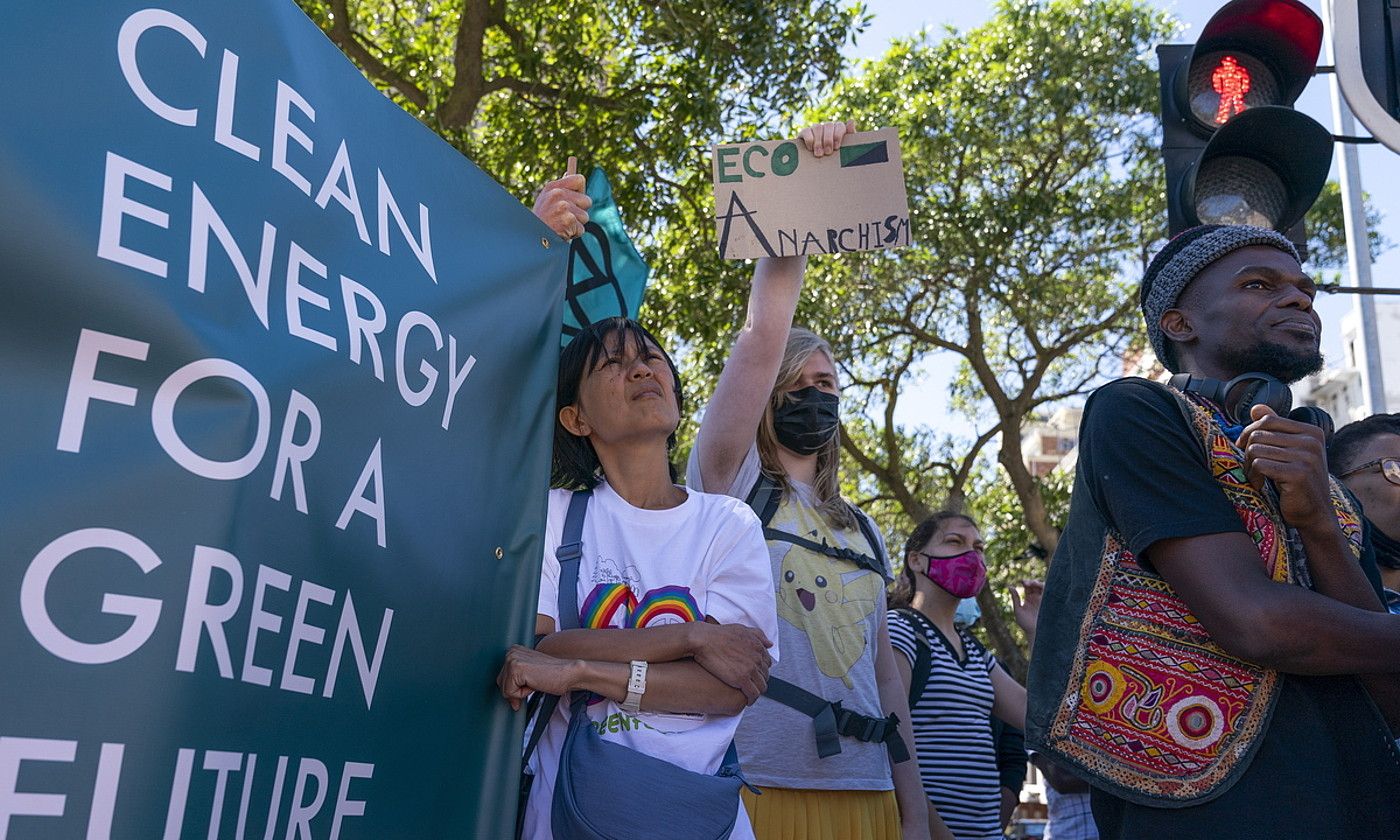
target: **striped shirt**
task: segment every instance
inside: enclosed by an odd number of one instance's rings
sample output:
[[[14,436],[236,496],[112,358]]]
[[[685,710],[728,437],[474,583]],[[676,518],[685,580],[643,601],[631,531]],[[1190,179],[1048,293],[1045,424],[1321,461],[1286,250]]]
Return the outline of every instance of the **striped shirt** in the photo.
[[[887,614],[891,646],[906,657],[914,670],[920,639],[928,648],[930,656],[929,677],[910,712],[924,790],[957,840],[990,840],[1002,837],[999,821],[1000,784],[990,723],[994,691],[989,675],[996,659],[963,630],[959,634],[966,659],[959,661],[940,632],[930,623],[910,619],[894,609]]]

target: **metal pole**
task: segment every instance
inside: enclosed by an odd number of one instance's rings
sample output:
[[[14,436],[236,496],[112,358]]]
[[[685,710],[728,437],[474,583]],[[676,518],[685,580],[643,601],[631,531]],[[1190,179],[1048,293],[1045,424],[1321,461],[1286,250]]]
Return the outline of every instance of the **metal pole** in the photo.
[[[1369,241],[1361,186],[1358,153],[1355,145],[1342,143],[1338,164],[1339,183],[1344,215],[1344,229],[1347,243],[1349,272],[1352,286],[1367,290],[1372,286]],[[1357,295],[1356,304],[1359,309],[1361,333],[1361,357],[1357,361],[1361,370],[1367,415],[1386,412],[1386,398],[1377,326],[1374,295],[1362,292]],[[1335,134],[1355,135],[1353,115],[1342,96],[1336,74],[1330,74],[1329,80]],[[1333,0],[1321,0],[1327,34],[1324,39],[1328,63],[1335,64]]]

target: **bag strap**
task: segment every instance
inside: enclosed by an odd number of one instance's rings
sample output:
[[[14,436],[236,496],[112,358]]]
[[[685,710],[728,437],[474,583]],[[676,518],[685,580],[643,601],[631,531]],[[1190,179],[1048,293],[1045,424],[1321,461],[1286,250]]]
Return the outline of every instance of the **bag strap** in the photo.
[[[769,527],[781,500],[781,490],[773,479],[761,472],[759,478],[747,496],[746,503],[759,517],[766,540],[785,542],[796,545],[826,556],[851,562],[857,566],[877,573],[888,583],[893,580],[888,571],[889,564],[870,520],[857,510],[856,515],[859,528],[874,553],[874,557],[852,549],[829,545],[824,539],[819,542],[795,534]]]
[[[813,719],[818,757],[825,758],[840,753],[842,749],[838,738],[834,704],[786,680],[770,676],[764,696],[800,712]]]
[[[573,492],[566,515],[560,544],[554,553],[560,565],[560,578],[558,594],[559,604],[559,630],[577,629],[579,625],[579,610],[577,588],[577,580],[579,572],[579,562],[582,555],[582,530],[592,489]]]
[[[889,563],[887,555],[883,548],[883,544],[876,532],[873,521],[861,511],[856,510],[856,516],[862,532],[870,546],[881,568],[877,570],[888,585],[893,579],[889,572]]]
[[[915,626],[914,634],[916,653],[911,678],[908,701],[911,713],[919,700],[921,700],[932,668],[932,654],[929,642],[920,622],[924,617],[912,608],[905,607],[894,610]]]
[[[577,629],[579,625],[577,581],[582,550],[581,536],[589,500],[593,492],[589,490],[575,491],[571,496],[560,544],[554,552],[560,566],[559,589],[559,619],[556,630]],[[560,699],[558,695],[537,693],[527,706],[527,727],[533,718],[534,727],[522,757],[522,772],[547,727]]]
[[[758,480],[746,498],[746,503],[759,518],[762,526],[766,530],[774,515],[780,502],[780,494],[778,485],[767,475],[760,472]]]
[[[877,718],[844,709],[839,701],[833,703],[788,681],[770,676],[764,696],[800,712],[813,719],[818,757],[825,758],[842,752],[839,736],[851,737],[866,743],[885,743],[895,764],[909,760],[908,750],[899,732],[897,715],[891,714],[884,718]]]

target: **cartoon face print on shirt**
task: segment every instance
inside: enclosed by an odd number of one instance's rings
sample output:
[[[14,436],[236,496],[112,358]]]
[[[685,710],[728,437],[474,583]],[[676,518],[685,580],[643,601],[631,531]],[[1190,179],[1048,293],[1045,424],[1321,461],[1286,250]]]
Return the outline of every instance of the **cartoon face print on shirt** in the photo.
[[[781,564],[777,589],[778,616],[802,631],[809,639],[815,660],[823,674],[841,679],[848,688],[853,685],[847,673],[865,652],[867,644],[865,621],[875,610],[879,590],[883,583],[879,576],[847,561],[836,560],[797,545],[791,545]],[[800,534],[820,533],[827,530],[826,524],[802,508],[796,524]]]

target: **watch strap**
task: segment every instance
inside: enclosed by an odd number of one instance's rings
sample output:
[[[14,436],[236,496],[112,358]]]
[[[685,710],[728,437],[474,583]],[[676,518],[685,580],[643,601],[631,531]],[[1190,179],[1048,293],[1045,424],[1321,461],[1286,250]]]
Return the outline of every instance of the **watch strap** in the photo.
[[[646,683],[647,661],[632,660],[630,664],[631,671],[627,688],[627,695],[620,708],[631,715],[639,712],[641,699],[646,690]]]

